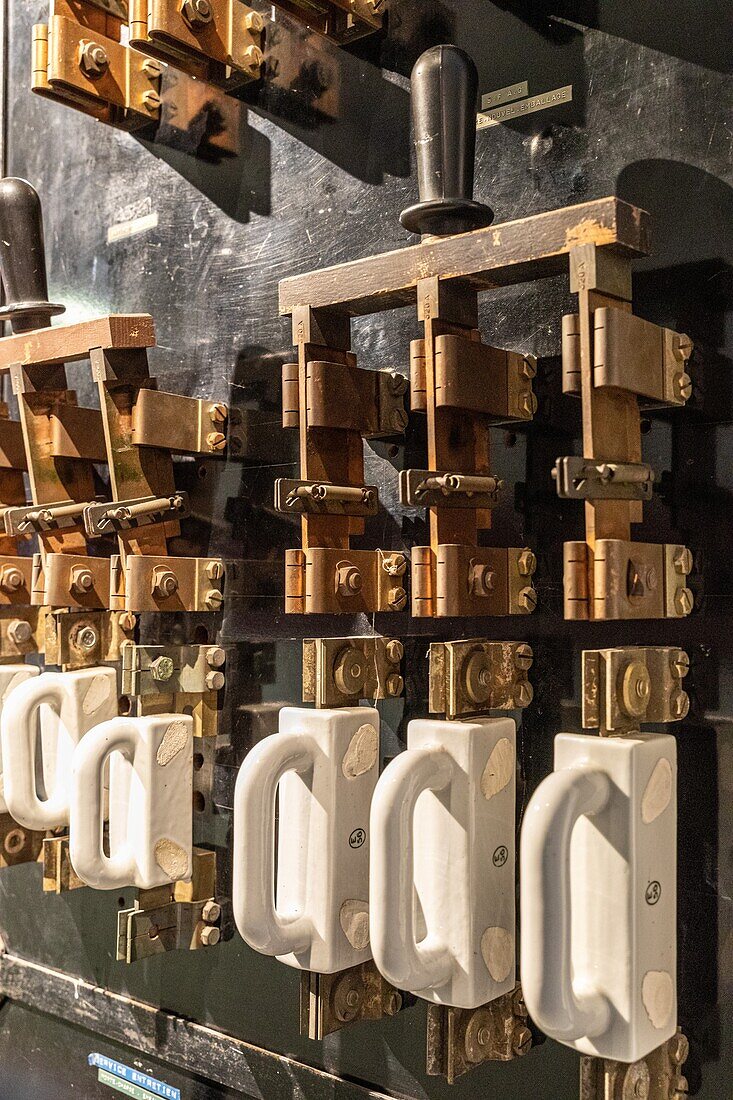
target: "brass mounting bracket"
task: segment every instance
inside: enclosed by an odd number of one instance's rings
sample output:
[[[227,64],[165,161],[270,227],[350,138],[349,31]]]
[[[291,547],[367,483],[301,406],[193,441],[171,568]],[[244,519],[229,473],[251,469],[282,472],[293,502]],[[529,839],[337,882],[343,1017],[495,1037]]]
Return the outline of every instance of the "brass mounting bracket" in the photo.
[[[374,33],[382,27],[384,0],[314,0],[276,0],[276,6],[301,23],[339,45],[346,45],[360,38]]]
[[[137,625],[136,617],[126,612],[119,613],[102,610],[47,610],[43,616],[45,664],[68,670],[91,667],[104,663],[115,663],[120,661],[126,643],[130,644]]]
[[[526,642],[495,642],[477,639],[459,641],[430,643],[429,712],[435,714],[443,714],[450,720],[491,710],[506,710],[521,709],[532,703],[533,689],[527,675],[533,663],[533,651]]]
[[[1,812],[0,817],[0,869],[19,864],[37,861],[41,852],[44,836],[43,832],[29,830],[21,826],[6,812]]]
[[[523,615],[533,613],[537,603],[537,596],[532,579],[536,566],[535,554],[528,548],[503,548],[449,544],[437,546],[437,553],[429,547],[412,547],[412,614],[417,617],[457,617]]]
[[[33,557],[14,555],[0,555],[0,608],[18,606],[30,606],[33,580]]]
[[[124,578],[119,576],[112,581],[115,602],[121,602],[126,610],[137,612],[172,611],[218,611],[223,607],[227,564],[220,558],[177,557],[149,554],[129,554],[124,566]],[[121,580],[123,585],[122,592],[118,586]]]
[[[687,1059],[689,1051],[688,1040],[678,1027],[676,1034],[664,1044],[653,1051],[643,1060],[627,1064],[582,1055],[580,1065],[580,1100],[628,1100],[633,1097],[641,1097],[645,1100],[688,1100],[688,1083],[682,1072],[682,1067]]]
[[[376,1020],[396,1015],[403,1008],[403,995],[385,981],[372,960],[334,974],[302,973],[300,987],[300,1033],[312,1040],[320,1040],[350,1024],[365,1020]]]
[[[552,474],[559,498],[579,500],[615,499],[649,501],[652,496],[655,477],[652,467],[643,463],[625,463],[590,460],[575,456],[557,458]]]
[[[444,1076],[451,1085],[459,1077],[487,1061],[508,1061],[525,1055],[532,1048],[532,1036],[527,1023],[527,1010],[522,997],[521,987],[517,986],[514,991],[474,1010],[435,1005],[428,1005],[427,1058],[427,1073],[431,1076]]]
[[[667,723],[684,719],[689,711],[690,702],[682,683],[689,670],[689,656],[678,647],[625,647],[613,649],[583,651],[582,669],[582,727],[600,729],[602,735],[615,735],[638,731],[641,724]]]
[[[122,647],[122,694],[137,697],[153,695],[205,694],[222,690],[225,680],[224,667],[226,660],[225,650],[218,646],[196,645],[178,646],[141,645],[130,642]]]
[[[316,614],[329,614],[390,611],[402,611],[407,605],[407,593],[404,586],[408,563],[405,555],[399,552],[345,550],[330,548],[314,548],[307,550],[286,550],[286,609],[287,613]]]
[[[42,883],[43,892],[59,894],[82,888],[86,885],[77,875],[72,865],[69,850],[69,836],[67,832],[57,835],[44,837],[42,843],[43,878]]]
[[[30,654],[43,653],[45,645],[45,610],[35,607],[0,607],[0,663],[14,662],[22,659]]]
[[[684,618],[693,610],[694,597],[687,585],[687,577],[693,566],[692,554],[685,546],[671,544],[659,545],[611,539],[597,539],[594,552],[585,542],[569,542],[564,544],[565,619],[625,620],[638,619]]]
[[[50,0],[48,23],[33,26],[32,90],[40,95],[71,106],[104,122],[125,130],[138,130],[160,121],[160,90],[162,67],[160,63],[123,44],[123,28],[126,21],[127,3],[102,8],[93,0]]]
[[[260,78],[263,61],[265,19],[259,12],[239,0],[129,0],[129,41],[132,48],[161,60],[199,80],[232,90]]]
[[[357,706],[360,700],[373,701],[400,696],[404,689],[404,681],[400,671],[400,663],[404,655],[404,647],[399,640],[380,637],[356,637],[352,638],[319,638],[303,640],[303,701],[313,703],[318,707]]]
[[[215,896],[216,871],[215,851],[193,848],[193,880],[145,891],[138,891],[134,907],[118,911],[117,930],[117,960],[128,964],[165,952],[178,949],[193,950],[218,944],[221,937],[221,907]]]

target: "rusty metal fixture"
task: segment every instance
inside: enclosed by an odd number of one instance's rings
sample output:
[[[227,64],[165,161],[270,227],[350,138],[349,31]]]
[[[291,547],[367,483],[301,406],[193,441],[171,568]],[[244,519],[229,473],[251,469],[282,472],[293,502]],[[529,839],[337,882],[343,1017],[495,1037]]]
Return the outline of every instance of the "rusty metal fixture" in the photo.
[[[88,567],[82,566],[76,566],[71,569],[69,587],[71,593],[80,596],[86,594],[93,588],[94,582],[94,577],[92,572]]]
[[[400,993],[393,989],[387,996],[385,1000],[384,1009],[385,1015],[390,1016],[394,1016],[402,1009],[403,999]]]
[[[90,40],[86,41],[82,40],[79,44],[78,64],[84,75],[91,79],[97,79],[106,73],[109,67],[109,58],[107,52],[101,44]]]
[[[4,565],[0,571],[0,588],[4,591],[10,593],[15,592],[23,586],[24,580],[23,574],[17,567],[10,565]]]
[[[343,561],[337,564],[335,578],[336,586],[336,590],[339,595],[347,597],[355,595],[362,591],[363,583],[363,578],[361,573],[358,568],[348,561]]]
[[[211,22],[213,18],[213,9],[210,0],[182,0],[180,10],[182,16],[192,29],[196,29],[204,26]]]
[[[260,12],[253,10],[245,14],[244,24],[246,29],[252,34],[261,34],[265,27],[265,20]]]
[[[16,646],[23,645],[31,640],[33,633],[31,625],[28,621],[20,619],[13,619],[8,626],[8,638]]]
[[[256,70],[260,68],[264,60],[264,55],[261,49],[257,46],[253,44],[245,48],[243,55],[245,65],[251,70]]]
[[[167,656],[161,655],[153,660],[150,665],[150,673],[153,679],[159,682],[166,682],[172,678],[175,668],[173,659]]]
[[[334,986],[331,993],[331,999],[334,1014],[338,1020],[344,1023],[350,1022],[357,1018],[363,997],[363,988],[357,977],[352,972],[347,972]]]
[[[151,579],[151,592],[154,597],[165,599],[175,594],[179,586],[178,578],[173,571],[163,566],[156,566],[153,571]]]

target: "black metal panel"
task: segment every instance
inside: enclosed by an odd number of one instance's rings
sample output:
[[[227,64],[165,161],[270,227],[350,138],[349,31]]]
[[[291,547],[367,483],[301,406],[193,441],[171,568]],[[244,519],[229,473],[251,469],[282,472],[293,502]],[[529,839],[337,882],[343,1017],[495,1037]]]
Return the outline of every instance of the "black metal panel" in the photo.
[[[579,409],[560,393],[560,319],[572,304],[565,279],[484,294],[480,319],[487,340],[541,356],[536,424],[497,438],[496,471],[516,488],[496,511],[496,528],[539,549],[540,610],[529,620],[428,623],[404,615],[349,619],[287,619],[274,598],[263,611],[227,607],[220,636],[230,649],[226,730],[217,748],[212,798],[198,821],[198,840],[218,846],[225,867],[234,770],[250,742],[267,729],[268,704],[299,701],[301,637],[387,631],[406,639],[407,701],[384,706],[386,756],[400,749],[408,719],[425,714],[428,639],[473,636],[526,638],[535,647],[535,702],[523,715],[521,762],[524,799],[551,767],[553,735],[579,726],[580,650],[610,644],[681,644],[691,653],[693,709],[677,733],[680,753],[680,1020],[693,1043],[687,1073],[695,1096],[727,1099],[733,1089],[733,828],[727,810],[733,788],[733,672],[730,264],[723,247],[731,221],[730,112],[725,5],[598,0],[593,4],[519,0],[392,0],[388,34],[343,52],[310,36],[296,80],[248,92],[239,109],[243,154],[212,164],[169,146],[112,131],[29,93],[30,26],[47,14],[47,0],[8,0],[7,172],[30,178],[44,199],[52,300],[67,302],[69,320],[110,311],[153,313],[160,343],[150,360],[163,388],[225,400],[277,421],[279,365],[291,357],[289,323],[277,315],[277,282],[286,275],[393,248],[412,239],[399,225],[398,212],[416,198],[409,138],[408,71],[421,50],[440,41],[455,41],[476,57],[482,93],[526,79],[533,94],[573,84],[573,103],[478,133],[476,191],[503,221],[615,192],[652,212],[654,254],[635,268],[635,312],[690,333],[697,347],[692,367],[696,388],[690,408],[649,419],[644,458],[666,475],[635,538],[686,542],[695,551],[697,611],[685,622],[571,625],[562,620],[562,541],[582,536],[582,507],[556,499],[549,473],[557,454],[578,453]],[[116,896],[86,891],[40,899],[40,869],[20,866],[0,874],[0,929],[12,952],[326,1069],[411,1098],[502,1094],[512,1100],[566,1100],[576,1094],[577,1058],[549,1041],[517,1063],[486,1066],[452,1088],[424,1075],[425,1008],[419,1004],[386,1023],[355,1026],[317,1045],[297,1036],[297,973],[249,950],[237,936],[213,950],[171,955],[127,968],[113,961]],[[178,476],[193,505],[181,549],[280,559],[299,531],[272,509],[273,478],[297,476],[293,438],[276,430],[270,446],[248,464],[183,461]],[[418,426],[403,449],[367,448],[366,481],[379,485],[384,512],[368,526],[364,545],[403,546],[424,542],[423,514],[399,508],[396,470],[425,461]],[[354,323],[356,348],[363,366],[406,370],[409,341],[420,333],[410,310]],[[80,1079],[64,1057],[67,1041],[58,1029],[45,1064],[61,1095],[75,1095]],[[25,1011],[6,1009],[4,1034],[34,1036]],[[152,618],[144,624],[148,641],[186,627]],[[273,57],[294,34],[304,48],[305,34],[286,22],[273,38]],[[85,366],[69,372],[88,403],[95,400]],[[125,236],[124,225],[143,217],[149,228]],[[41,1055],[32,1053],[39,1095],[43,1096]],[[42,1046],[41,1035],[27,1048],[11,1038],[6,1053]],[[207,1096],[192,1079],[185,1097]]]

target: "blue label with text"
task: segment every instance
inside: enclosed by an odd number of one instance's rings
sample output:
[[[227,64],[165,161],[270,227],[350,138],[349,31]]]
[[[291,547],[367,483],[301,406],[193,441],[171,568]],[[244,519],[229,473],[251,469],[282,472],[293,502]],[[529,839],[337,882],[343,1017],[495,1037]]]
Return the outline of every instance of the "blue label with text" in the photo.
[[[103,1069],[123,1080],[142,1087],[155,1096],[168,1100],[181,1100],[180,1090],[131,1067],[125,1065],[112,1058],[99,1053],[91,1053],[88,1057],[88,1065]]]

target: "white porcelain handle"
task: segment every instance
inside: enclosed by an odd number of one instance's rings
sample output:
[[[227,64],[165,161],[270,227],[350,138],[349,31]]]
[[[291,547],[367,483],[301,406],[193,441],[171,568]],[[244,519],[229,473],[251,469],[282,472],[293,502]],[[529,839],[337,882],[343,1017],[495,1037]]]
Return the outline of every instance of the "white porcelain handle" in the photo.
[[[378,967],[387,980],[399,988],[418,991],[431,987],[438,988],[450,979],[453,965],[450,952],[444,943],[432,942],[429,927],[425,939],[418,943],[415,922],[414,883],[414,814],[418,797],[426,791],[440,791],[450,783],[453,772],[453,761],[447,752],[427,749],[411,749],[401,753],[384,771],[377,785],[372,803],[370,831],[371,836],[370,898],[372,951]]]
[[[38,733],[38,713],[42,705],[47,704],[60,713],[66,693],[64,674],[47,672],[40,676],[26,681],[13,690],[4,704],[1,723],[2,753],[4,764],[4,793],[9,812],[18,823],[27,828],[37,830],[51,829],[69,823],[68,788],[57,782],[47,793],[47,799],[38,798],[36,774],[36,748]]]
[[[595,989],[574,987],[571,964],[572,914],[571,909],[570,847],[573,830],[580,818],[593,815],[603,809],[610,797],[611,787],[607,774],[599,770],[579,767],[553,772],[541,783],[527,807],[521,832],[521,973],[523,993],[531,1016],[538,1026],[558,1040],[572,1041],[582,1036],[593,1037],[605,1033],[610,1021],[610,1007],[606,997]]]
[[[275,901],[275,799],[278,783],[287,772],[293,771],[302,775],[312,769],[318,748],[312,738],[302,733],[279,733],[266,738],[249,752],[240,769],[235,786],[233,833],[233,911],[238,930],[247,943],[261,953],[277,956],[302,952],[311,944],[314,924],[306,914],[287,919],[277,912]]]
[[[134,761],[135,750],[140,738],[138,723],[134,718],[117,717],[101,723],[88,732],[80,742],[74,753],[71,799],[70,860],[76,872],[86,884],[97,889],[111,889],[134,881],[136,866],[135,853],[127,846],[107,857],[103,847],[104,799],[104,778],[106,761],[113,752],[119,752],[130,762]]]

